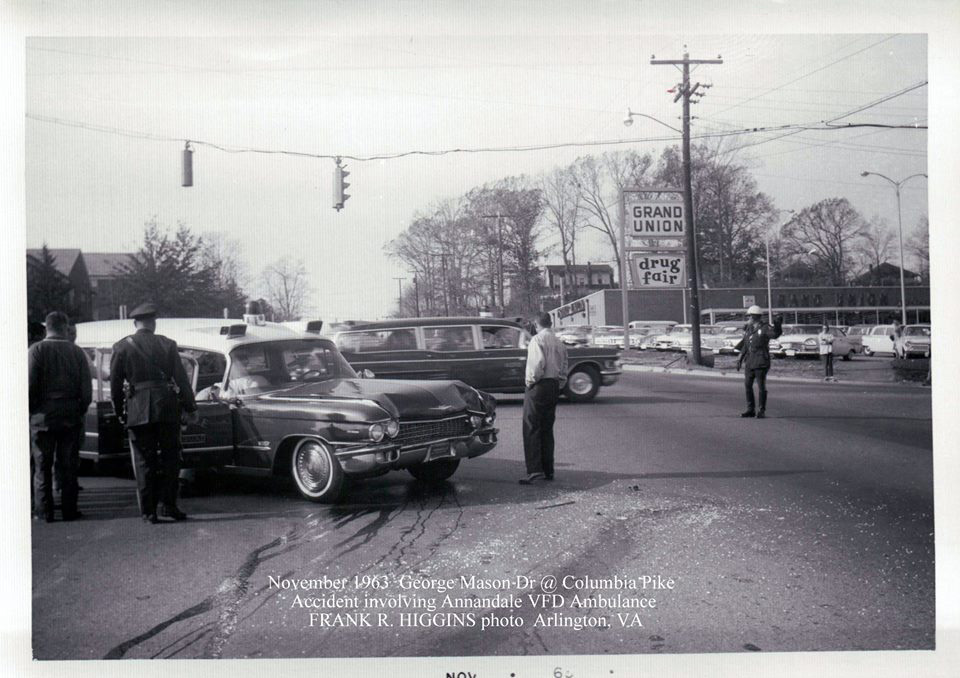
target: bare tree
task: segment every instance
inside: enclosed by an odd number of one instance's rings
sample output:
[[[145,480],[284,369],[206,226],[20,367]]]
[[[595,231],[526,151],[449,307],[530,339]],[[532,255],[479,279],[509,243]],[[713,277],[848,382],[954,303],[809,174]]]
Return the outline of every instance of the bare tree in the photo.
[[[570,168],[558,168],[541,177],[539,184],[544,208],[544,216],[548,224],[560,239],[560,251],[565,270],[565,294],[574,280],[570,267],[576,265],[576,246],[578,237],[583,226],[583,218],[580,199],[580,193],[576,188],[574,175]],[[567,299],[561,299],[561,303],[565,303]]]
[[[579,158],[571,165],[570,170],[579,205],[583,207],[586,226],[604,234],[610,243],[619,270],[621,255],[619,244],[619,209],[617,205],[621,189],[641,184],[654,162],[649,154],[641,155],[633,151],[603,153],[600,157],[590,155]]]
[[[875,214],[872,219],[865,224],[861,238],[861,253],[868,269],[875,269],[887,260],[893,250],[896,237],[886,220]]]
[[[261,280],[265,290],[267,300],[274,310],[276,321],[297,320],[302,316],[305,302],[311,290],[307,270],[302,260],[294,260],[286,256],[265,267],[261,275]]]
[[[911,252],[916,259],[919,265],[920,272],[924,280],[929,281],[930,251],[929,250],[929,221],[927,215],[923,215],[912,233],[906,241],[904,246],[907,251]]]
[[[783,233],[785,241],[793,255],[801,257],[806,253],[814,257],[820,269],[830,280],[831,285],[844,285],[851,269],[857,243],[861,240],[864,229],[864,219],[845,198],[829,198],[801,210],[784,226]]]

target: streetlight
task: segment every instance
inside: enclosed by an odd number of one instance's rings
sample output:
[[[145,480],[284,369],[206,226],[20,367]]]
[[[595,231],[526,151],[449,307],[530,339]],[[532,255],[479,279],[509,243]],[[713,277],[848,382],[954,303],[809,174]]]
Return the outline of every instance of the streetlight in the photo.
[[[682,133],[682,131],[656,118],[646,114],[634,112],[628,107],[623,122],[624,126],[632,126],[634,117],[643,117],[654,121],[678,133]]]
[[[770,324],[773,324],[773,308],[772,291],[771,278],[770,257],[769,246],[770,234],[768,230],[765,239],[766,261],[767,292],[768,294],[768,317]],[[782,213],[794,214],[796,210],[790,209],[778,209],[777,212]],[[779,227],[778,231],[783,229],[784,223]]]
[[[897,182],[882,174],[868,171],[861,171],[861,177],[866,177],[871,175],[883,178],[894,186],[897,200],[898,216],[899,250],[900,248],[900,277],[901,299],[902,325],[907,325],[907,316],[905,296],[904,265],[904,257],[903,234],[900,190],[901,186],[909,180],[916,177],[921,177],[928,178],[925,173],[919,173],[911,175]]]

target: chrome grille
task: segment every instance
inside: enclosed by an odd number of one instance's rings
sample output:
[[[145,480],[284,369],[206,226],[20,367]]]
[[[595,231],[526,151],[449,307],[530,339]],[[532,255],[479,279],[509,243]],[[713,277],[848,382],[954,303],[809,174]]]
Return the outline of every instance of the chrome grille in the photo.
[[[429,443],[435,441],[469,434],[471,430],[466,415],[457,417],[440,420],[407,422],[400,422],[400,432],[394,441],[405,447]]]

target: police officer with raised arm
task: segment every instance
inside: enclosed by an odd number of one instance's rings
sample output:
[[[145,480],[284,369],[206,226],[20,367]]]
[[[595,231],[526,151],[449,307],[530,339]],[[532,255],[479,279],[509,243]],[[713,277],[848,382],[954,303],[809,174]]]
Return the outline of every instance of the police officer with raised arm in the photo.
[[[155,333],[157,309],[152,303],[143,303],[131,313],[136,329],[135,333],[114,344],[111,365],[111,395],[116,413],[127,426],[136,472],[140,507],[145,522],[158,523],[158,504],[163,504],[159,514],[179,521],[188,517],[177,506],[179,477],[181,408],[195,421],[197,408],[192,388],[180,359],[177,346],[173,340]]]
[[[528,345],[522,427],[525,459],[527,475],[519,480],[521,484],[530,485],[540,478],[554,480],[554,451],[555,443],[553,429],[558,398],[567,378],[567,354],[565,346],[552,332],[552,319],[548,313],[541,313],[536,320],[536,332]]]
[[[29,383],[29,404],[32,450],[34,465],[33,485],[36,516],[50,522],[54,521],[54,507],[52,473],[56,475],[61,492],[61,507],[63,519],[69,521],[82,517],[77,508],[77,485],[78,448],[83,432],[83,418],[92,399],[92,385],[88,359],[81,349],[68,339],[69,318],[63,313],[56,311],[47,315],[45,321],[46,337],[29,348],[28,357]]]
[[[749,417],[764,418],[767,400],[766,378],[771,362],[769,351],[769,341],[782,335],[782,317],[776,317],[772,326],[763,320],[763,313],[759,306],[753,305],[747,311],[748,321],[744,328],[744,335],[735,347],[740,353],[738,361],[738,371],[742,366],[744,370],[747,410],[739,415],[744,418]],[[759,409],[756,408],[753,385],[756,381],[759,399]]]

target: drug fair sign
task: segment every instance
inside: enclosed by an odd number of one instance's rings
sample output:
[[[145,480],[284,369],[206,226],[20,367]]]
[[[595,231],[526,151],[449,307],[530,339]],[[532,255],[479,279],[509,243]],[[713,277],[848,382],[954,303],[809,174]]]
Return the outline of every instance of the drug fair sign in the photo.
[[[686,283],[685,268],[685,253],[634,253],[631,260],[634,288],[638,289],[662,287],[684,287]]]

